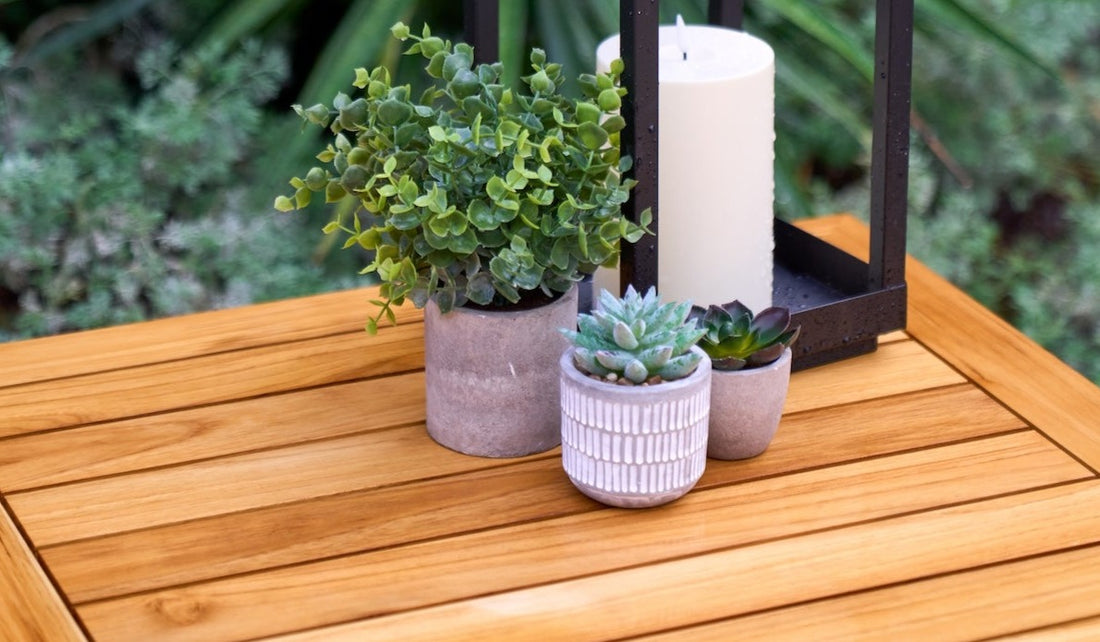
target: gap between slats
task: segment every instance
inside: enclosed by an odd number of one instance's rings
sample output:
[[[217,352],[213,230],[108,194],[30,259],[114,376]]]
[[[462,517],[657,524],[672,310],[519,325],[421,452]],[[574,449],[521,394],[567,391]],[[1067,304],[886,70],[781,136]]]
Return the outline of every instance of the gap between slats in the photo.
[[[420,423],[424,421],[423,371],[414,371],[279,393],[220,404],[213,404],[56,431],[8,438],[0,448],[0,489],[11,492],[41,489],[67,484],[198,463]],[[375,395],[387,402],[365,408],[363,401]]]
[[[237,352],[190,358],[184,361],[135,367],[115,372],[79,376],[51,382],[0,389],[0,437],[20,435],[261,396],[286,391],[413,370],[423,367],[423,348],[420,328],[409,323],[369,338],[365,333],[307,340]]]
[[[646,642],[668,642],[684,638],[699,642],[718,642],[736,638],[794,642],[807,639],[864,642],[885,639],[934,639],[940,642],[984,639],[1023,640],[1054,628],[1072,627],[1100,613],[1100,545],[1089,544],[1035,555],[839,595],[636,638]]]
[[[1100,639],[1100,616],[1096,617],[1084,618],[1063,623],[1010,635],[997,637],[1000,642],[1093,642]],[[1100,586],[1100,580],[1096,583]]]
[[[148,471],[9,494],[9,498],[37,545],[43,546],[340,493],[415,481],[419,476],[432,477],[499,465],[500,461],[466,457],[435,445],[418,425],[403,429],[368,433],[262,451],[173,468]],[[785,416],[771,448],[763,456],[732,466],[752,476],[787,471],[936,444],[991,433],[1023,428],[1010,416],[976,389],[962,387],[949,391],[940,389],[858,404]],[[723,462],[711,462],[710,470],[722,470]],[[958,412],[968,412],[966,421],[959,421]]]
[[[218,632],[231,638],[271,634],[379,615],[379,631],[429,617],[440,626],[449,621],[470,624],[468,606],[487,603],[498,616],[508,614],[513,591],[525,606],[548,604],[589,619],[581,628],[594,624],[584,606],[614,600],[625,586],[635,586],[643,600],[661,591],[651,580],[671,568],[671,581],[686,588],[698,578],[714,583],[712,561],[732,557],[748,564],[776,549],[787,555],[813,537],[835,541],[828,554],[839,555],[838,545],[882,544],[862,536],[847,540],[852,533],[911,529],[929,516],[972,514],[978,524],[986,512],[1003,521],[1012,516],[1001,505],[1017,502],[1026,506],[1048,496],[1100,494],[1100,488],[1077,482],[1082,470],[1034,433],[1028,432],[834,468],[693,493],[664,510],[637,512],[604,510],[305,565],[77,606],[94,633],[115,639],[180,639]],[[966,475],[964,460],[983,472],[985,484],[959,484],[958,475]],[[534,624],[541,633],[554,633],[554,625],[541,618]],[[589,603],[588,584],[600,585],[600,596]],[[186,623],[172,618],[177,611],[197,614]],[[954,516],[939,520],[957,526],[966,521]],[[977,454],[985,447],[993,450],[984,458]],[[581,600],[571,607],[562,600]],[[1022,464],[1034,467],[1026,476]],[[1028,488],[1051,483],[1039,491]],[[779,581],[771,576],[752,579]],[[1006,534],[996,531],[991,541]]]
[[[377,289],[368,287],[155,320],[144,322],[0,344],[0,387],[53,380],[74,376],[234,351],[363,330],[370,311],[369,299],[377,297]],[[415,323],[422,320],[422,313],[409,305],[396,308],[399,323]]]
[[[316,561],[321,556],[335,557],[476,533],[485,530],[554,519],[593,511],[597,506],[579,495],[565,483],[557,462],[541,460],[525,464],[399,488],[332,498],[293,506],[276,507],[261,514],[227,516],[194,523],[45,548],[42,553],[66,582],[67,590],[77,602],[116,594],[214,578],[219,576]],[[983,443],[966,442],[945,447],[937,453],[912,452],[884,455],[879,462],[871,460],[789,473],[785,479],[748,477],[734,465],[707,476],[695,493],[720,489],[722,494],[759,493],[767,487],[785,488],[805,479],[847,479],[848,470],[871,471],[889,480],[891,466],[968,453],[994,471],[1003,464],[989,465],[987,451],[1018,457],[1021,452],[1038,458],[1023,465],[1009,487],[992,485],[986,491],[1027,488],[1035,484],[1055,483],[1080,477],[1081,471],[1034,434],[1011,433]],[[1064,474],[1047,476],[1045,466],[1066,464]],[[326,522],[324,515],[346,516]],[[962,473],[950,471],[951,479]],[[101,560],[89,567],[88,560]]]
[[[1090,480],[1041,490],[744,547],[458,601],[286,636],[279,640],[397,640],[421,638],[445,629],[451,639],[490,639],[532,630],[545,640],[601,639],[631,636],[832,595],[847,593],[1092,544],[1100,539],[1100,513],[1074,509],[1100,502],[1100,481]],[[752,590],[729,590],[742,582]]]
[[[216,390],[197,396],[188,407],[155,411],[138,416],[8,437],[0,454],[0,489],[15,491],[104,476],[287,445],[298,432],[310,435],[303,440],[348,433],[347,428],[317,429],[330,423],[343,424],[354,419],[342,405],[360,405],[362,414],[373,413],[372,399],[404,408],[407,416],[397,423],[412,422],[416,403],[423,404],[423,381],[405,379],[392,369],[367,378],[331,382],[319,381],[312,387],[278,390],[237,400],[209,400]],[[920,361],[937,362],[928,354],[913,367],[910,341],[896,343],[872,359],[830,372],[827,377],[815,372],[796,373],[784,412],[790,414],[826,405],[835,406],[957,383],[945,370],[920,370]],[[883,371],[876,373],[877,386],[852,385],[860,376],[859,366],[873,363]],[[254,445],[235,435],[221,452],[200,442],[215,442],[226,432],[257,435]],[[193,437],[199,443],[198,454],[172,457],[173,449],[186,452]],[[285,437],[272,439],[269,435],[276,424],[286,425]],[[821,395],[816,394],[819,385],[824,387]]]

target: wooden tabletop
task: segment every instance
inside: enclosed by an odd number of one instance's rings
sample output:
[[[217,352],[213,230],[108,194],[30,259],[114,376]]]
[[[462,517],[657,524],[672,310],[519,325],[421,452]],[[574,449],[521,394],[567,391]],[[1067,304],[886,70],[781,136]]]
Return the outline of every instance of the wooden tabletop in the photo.
[[[370,337],[362,331],[369,293],[345,292],[3,345],[0,351],[0,640],[279,640],[538,639],[843,640],[1100,639],[1100,390],[915,261],[910,260],[908,331],[885,335],[875,353],[794,374],[778,437],[764,456],[745,462],[710,461],[698,487],[678,502],[651,510],[606,509],[576,492],[561,469],[559,450],[522,459],[494,460],[461,456],[434,444],[425,434],[420,313],[404,308],[400,325]],[[866,227],[843,215],[805,222],[804,227],[857,255],[867,246]]]

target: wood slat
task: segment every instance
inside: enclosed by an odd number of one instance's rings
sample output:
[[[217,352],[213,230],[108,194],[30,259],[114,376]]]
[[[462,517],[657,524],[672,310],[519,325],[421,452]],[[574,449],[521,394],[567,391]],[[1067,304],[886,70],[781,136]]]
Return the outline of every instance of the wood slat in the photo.
[[[0,448],[0,489],[11,492],[224,456],[424,421],[424,373],[414,373],[318,388],[93,425],[51,433],[26,435],[5,440]]]
[[[1092,546],[876,590],[839,597],[642,638],[648,642],[689,639],[695,642],[722,642],[733,639],[799,642],[804,640],[853,642],[885,640],[932,640],[946,642],[995,638],[1002,640],[1076,639],[1069,632],[1076,629],[1079,639],[1096,640],[1100,629],[1100,619],[1064,627],[1060,623],[1100,615],[1100,547]]]
[[[432,443],[423,427],[404,429],[384,430],[195,463],[187,466],[154,470],[7,495],[9,502],[37,547],[45,547],[63,542],[151,527],[346,492],[496,466],[500,460],[467,457]]]
[[[193,357],[360,330],[373,309],[368,301],[377,296],[377,287],[373,287],[221,310],[17,342],[0,344],[0,387]],[[422,319],[422,313],[407,305],[396,309],[399,321],[415,322]]]
[[[875,352],[833,364],[828,368],[813,368],[792,374],[789,392],[784,408],[785,413],[837,405],[874,397],[884,397],[920,389],[925,389],[964,383],[964,378],[914,341],[898,341],[880,346]]]
[[[347,493],[241,514],[233,514],[46,548],[40,552],[74,604],[275,567],[291,565],[466,532],[593,510],[593,506],[567,483],[556,454],[538,460],[393,487]]]
[[[1086,461],[1097,471],[1100,467],[1100,389],[1081,375],[918,261],[910,257],[906,265],[909,294],[908,330],[913,337],[931,349],[984,389]],[[849,215],[800,221],[801,227],[855,255],[866,257],[867,228]],[[967,327],[965,332],[956,330],[961,326]]]
[[[0,502],[0,640],[56,642],[78,641],[86,638],[18,531],[5,506]]]
[[[1060,624],[1041,629],[1002,637],[999,642],[1094,642],[1100,638],[1100,616],[1088,619]]]
[[[1078,509],[1100,502],[1100,481],[1090,481],[790,538],[471,599],[286,636],[283,640],[396,640],[419,639],[478,640],[502,638],[517,630],[538,631],[542,639],[582,640],[638,635],[744,613],[1016,559],[1100,541],[1100,513]],[[753,580],[744,590],[730,590],[742,576]],[[628,535],[618,543],[627,547],[636,540]]]
[[[909,449],[922,448],[1024,428],[1023,422],[970,385],[959,385],[949,388],[929,390],[829,408],[819,408],[806,412],[784,415],[772,445],[762,455],[746,461],[734,462],[707,461],[710,468],[730,466],[743,470],[743,474],[750,475],[759,470],[764,474],[838,463],[862,456],[868,457]]]
[[[316,444],[201,463],[184,468],[150,472],[12,494],[11,499],[29,532],[40,546],[301,499],[312,489],[324,494],[365,488],[353,477],[342,487],[330,474],[337,469],[317,464],[334,449],[347,447],[370,453],[374,436],[358,436],[346,441]],[[786,410],[790,411],[841,402],[851,402],[886,394],[896,394],[960,381],[954,373],[926,353],[912,350],[917,344],[906,341],[888,344],[875,353],[854,359],[834,370],[834,376],[819,382],[821,371],[806,371],[793,377]],[[319,353],[313,341],[298,349],[298,368],[290,369],[283,358],[267,368],[286,386],[299,385],[308,367],[300,363],[307,358],[327,373],[338,354],[349,369],[364,361],[363,369],[394,368],[397,357],[385,359],[399,349],[414,353],[413,361],[422,360],[422,342],[407,337],[415,332],[409,323],[394,329],[385,336],[403,336],[402,340],[383,344],[390,349],[371,351],[371,358],[357,357],[361,352],[333,346],[334,353]],[[250,380],[259,380],[269,387],[277,387],[263,376],[264,368],[247,366],[259,362],[262,356],[278,357],[287,353],[286,345],[277,352],[259,349],[257,359],[239,359],[235,373],[213,372],[201,387],[209,395],[232,395],[234,386],[251,385]],[[265,481],[265,466],[275,466],[298,476],[291,488],[255,493],[255,485]],[[348,459],[346,452],[336,459],[339,469],[353,475],[365,464]],[[826,387],[826,395],[811,394],[814,383]],[[186,506],[175,506],[182,496],[189,497]],[[173,403],[173,399],[158,398],[152,403]],[[41,436],[48,444],[55,432]],[[195,388],[178,394],[197,395]],[[336,368],[340,377],[346,377],[344,368]],[[225,359],[225,354],[201,359]],[[384,483],[409,480],[405,476]],[[241,371],[253,372],[246,380]],[[330,343],[328,338],[315,341]]]
[[[409,370],[423,367],[422,324],[407,323],[381,332],[372,337],[360,332],[130,368],[0,389],[0,437],[4,437],[203,405]]]
[[[71,543],[42,549],[43,556],[73,602],[104,598],[332,556],[337,556],[541,518],[545,519],[592,510],[597,506],[577,493],[564,477],[556,451],[544,459],[391,487],[350,492],[340,495]],[[1017,430],[1019,421],[972,387],[960,386],[953,390],[868,401],[831,412],[813,411],[786,417],[773,445],[765,455],[747,462],[710,462],[697,490],[798,471],[809,464],[821,466]]]
[[[1032,432],[1022,432],[993,438],[695,492],[664,508],[650,511],[598,510],[552,520],[528,523],[180,588],[77,606],[91,632],[108,640],[236,638],[271,634],[408,609],[409,621],[425,617],[422,628],[405,629],[409,622],[401,615],[392,620],[396,631],[412,633],[409,639],[461,632],[451,626],[450,617],[460,626],[474,626],[491,612],[503,627],[479,639],[492,639],[521,629],[508,628],[508,615],[518,615],[509,593],[486,597],[488,611],[460,603],[425,608],[438,603],[515,589],[516,607],[546,599],[548,620],[579,618],[575,632],[619,634],[594,624],[603,599],[614,608],[636,609],[623,603],[625,593],[638,600],[638,612],[662,612],[669,592],[654,587],[653,577],[665,572],[682,597],[698,578],[713,583],[741,576],[735,562],[746,564],[760,556],[767,561],[815,558],[809,551],[825,551],[830,564],[841,565],[891,531],[849,539],[849,530],[818,533],[826,547],[804,538],[768,540],[1079,478],[1088,471]],[[1075,486],[1036,496],[1020,514],[1027,517],[1054,513],[1053,504],[1100,495],[1100,487]],[[970,514],[942,518],[935,527],[961,528],[991,514],[993,551],[1008,531],[1000,531],[1011,512],[999,506],[996,510],[969,507]],[[802,572],[771,563],[751,576],[795,591]],[[1063,537],[1082,532],[1100,518],[1092,517],[1088,523],[1054,521]],[[370,630],[348,629],[361,640],[387,630],[389,617]],[[892,530],[914,530],[927,537],[909,517]],[[919,548],[913,563],[923,563],[935,553]],[[699,590],[716,597],[730,591],[710,586]],[[531,629],[551,634],[559,623],[544,628],[541,620]],[[766,568],[791,577],[789,587]],[[978,477],[982,484],[965,483]],[[341,631],[322,630],[321,636]]]

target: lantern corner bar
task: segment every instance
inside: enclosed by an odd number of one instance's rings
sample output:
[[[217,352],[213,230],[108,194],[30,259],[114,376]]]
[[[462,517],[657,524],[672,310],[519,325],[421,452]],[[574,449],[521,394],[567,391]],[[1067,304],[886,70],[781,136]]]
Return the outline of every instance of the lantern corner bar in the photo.
[[[774,220],[773,304],[789,308],[803,332],[795,346],[794,369],[803,369],[874,351],[880,334],[906,327],[905,240],[906,236],[913,13],[913,0],[876,0],[875,71],[873,94],[870,225],[870,261],[864,262],[778,218]],[[654,234],[622,247],[621,284],[643,289],[657,284],[657,240],[661,231],[658,207],[658,0],[620,0],[621,50],[625,68],[622,83],[629,89],[621,107],[628,126],[622,132],[623,154],[634,157],[633,177],[638,181],[625,212],[634,221],[645,208],[652,208]],[[464,0],[466,38],[474,47],[479,61],[490,62],[497,58],[498,0]],[[740,29],[744,0],[709,0],[708,19],[711,24]]]

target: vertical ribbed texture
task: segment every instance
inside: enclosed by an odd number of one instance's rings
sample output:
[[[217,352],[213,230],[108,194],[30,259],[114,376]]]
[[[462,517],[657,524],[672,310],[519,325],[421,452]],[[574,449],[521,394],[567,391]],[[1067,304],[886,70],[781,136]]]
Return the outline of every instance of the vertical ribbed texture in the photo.
[[[640,497],[665,495],[690,489],[702,475],[706,461],[710,384],[668,401],[642,395],[629,395],[622,401],[599,398],[564,377],[561,386],[563,467],[575,483],[604,493]],[[607,397],[606,393],[598,390],[594,393]]]

